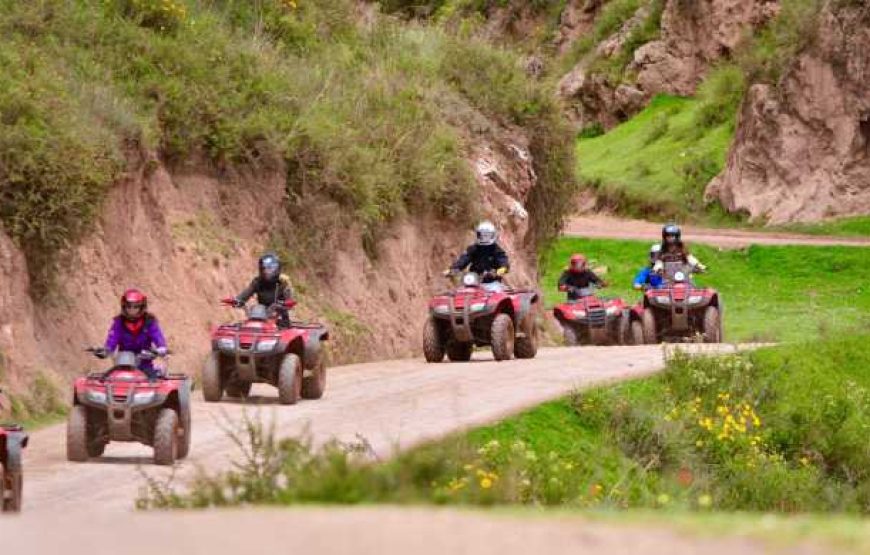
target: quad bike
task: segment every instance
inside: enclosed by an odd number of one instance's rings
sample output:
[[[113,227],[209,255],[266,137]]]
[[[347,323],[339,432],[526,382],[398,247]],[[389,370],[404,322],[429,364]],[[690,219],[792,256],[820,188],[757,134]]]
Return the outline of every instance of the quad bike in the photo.
[[[536,319],[539,308],[539,294],[535,290],[507,288],[498,282],[481,284],[481,276],[472,272],[464,274],[457,289],[433,296],[429,304],[429,315],[424,326],[423,349],[426,362],[441,362],[446,354],[450,361],[469,361],[475,346],[491,346],[495,360],[500,361],[516,358],[535,358],[538,346],[538,327]]]
[[[21,427],[16,425],[0,425],[0,511],[5,512],[17,512],[21,509],[23,489],[23,478],[22,453],[28,442],[28,437]]]
[[[67,460],[79,462],[102,455],[107,444],[112,441],[125,442],[136,441],[153,447],[155,464],[170,465],[188,455],[191,441],[191,403],[192,380],[186,374],[168,374],[152,380],[140,368],[142,361],[159,357],[155,350],[138,353],[122,351],[115,354],[113,366],[108,371],[92,373],[75,380],[73,402],[67,424]],[[100,356],[101,349],[91,348],[86,350]]]
[[[562,327],[565,342],[568,346],[581,345],[604,345],[609,344],[618,345],[631,343],[629,328],[630,319],[628,307],[621,298],[605,298],[595,295],[595,288],[590,286],[577,290],[577,299],[568,301],[554,307],[554,315]]]
[[[203,395],[206,402],[219,402],[225,392],[228,396],[247,398],[254,382],[268,383],[278,388],[278,399],[281,404],[294,404],[300,399],[318,399],[322,397],[326,384],[326,361],[322,343],[330,338],[324,325],[290,321],[286,311],[295,306],[295,301],[288,300],[282,305],[274,305],[268,309],[262,305],[253,305],[247,312],[247,317],[244,321],[220,325],[212,331],[212,350],[203,369]],[[222,299],[222,304],[235,307],[234,298]]]
[[[691,279],[691,274],[699,272],[695,267],[681,262],[668,262],[663,265],[664,286],[657,288],[646,289],[641,300],[631,311],[631,335],[636,341],[643,337],[643,343],[652,344],[665,340],[687,340],[699,336],[705,343],[719,343],[723,341],[722,322],[723,305],[716,289],[696,287]]]

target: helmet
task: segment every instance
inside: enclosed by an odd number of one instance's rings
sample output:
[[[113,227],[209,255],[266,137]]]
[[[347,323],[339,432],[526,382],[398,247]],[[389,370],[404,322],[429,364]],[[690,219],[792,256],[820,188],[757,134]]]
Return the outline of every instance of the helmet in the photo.
[[[281,264],[279,259],[275,253],[266,253],[261,256],[258,262],[259,274],[260,278],[268,282],[272,282],[278,279],[281,269]]]
[[[147,296],[138,289],[132,288],[125,291],[121,297],[121,312],[124,318],[129,321],[135,321],[144,317],[147,306]]]
[[[649,252],[649,258],[651,263],[656,261],[660,255],[661,249],[661,245],[658,243],[654,243],[656,244],[651,245]]]
[[[495,225],[490,221],[486,220],[479,223],[476,229],[476,241],[478,245],[486,246],[487,245],[492,245],[496,242],[497,236],[497,231]]]
[[[587,261],[586,257],[581,254],[573,254],[570,259],[570,263],[569,270],[576,272],[581,272],[585,270],[587,266]]]
[[[662,244],[675,243],[681,243],[681,230],[679,226],[673,223],[669,223],[662,228]],[[672,237],[672,241],[668,239]]]

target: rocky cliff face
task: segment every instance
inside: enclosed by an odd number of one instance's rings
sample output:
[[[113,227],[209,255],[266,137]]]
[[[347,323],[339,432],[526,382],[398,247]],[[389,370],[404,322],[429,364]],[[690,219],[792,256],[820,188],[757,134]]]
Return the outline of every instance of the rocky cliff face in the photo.
[[[613,59],[620,55],[634,32],[655,15],[654,3],[646,2],[609,37],[604,40],[560,81],[559,92],[569,107],[571,116],[581,128],[598,121],[608,129],[638,112],[652,96],[662,93],[681,95],[692,95],[709,68],[717,62],[728,57],[743,37],[766,22],[776,14],[778,3],[774,0],[667,0],[661,12],[658,37],[643,44],[630,53],[620,80],[596,71],[594,61]],[[575,11],[576,15],[565,19],[565,35],[575,36],[574,28],[588,29],[590,23],[585,23],[591,15],[605,10],[593,1],[590,6]]]
[[[707,196],[719,199],[728,210],[745,212],[755,219],[762,219],[774,224],[793,221],[809,221],[827,217],[870,213],[870,61],[870,6],[854,4],[838,10],[824,9],[819,19],[820,24],[815,44],[801,55],[777,86],[758,84],[751,86],[741,111],[736,134],[724,172],[708,186]]]

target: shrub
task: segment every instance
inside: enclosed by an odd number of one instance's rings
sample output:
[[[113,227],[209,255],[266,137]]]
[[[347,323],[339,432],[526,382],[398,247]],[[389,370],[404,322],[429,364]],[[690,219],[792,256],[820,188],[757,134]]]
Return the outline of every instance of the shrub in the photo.
[[[733,65],[723,65],[712,70],[699,87],[697,95],[700,102],[694,117],[696,131],[699,137],[703,130],[711,129],[727,122],[734,126],[736,113],[742,101],[746,86],[746,82],[743,74],[739,68]]]

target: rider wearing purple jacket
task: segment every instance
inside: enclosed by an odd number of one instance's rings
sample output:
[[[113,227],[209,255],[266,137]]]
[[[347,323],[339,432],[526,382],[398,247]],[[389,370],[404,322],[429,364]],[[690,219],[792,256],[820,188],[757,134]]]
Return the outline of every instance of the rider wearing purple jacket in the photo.
[[[116,350],[138,353],[153,348],[161,357],[167,353],[167,343],[156,318],[146,311],[147,307],[147,297],[140,291],[136,289],[129,289],[121,296],[121,313],[113,319],[109,329],[102,354],[106,356]],[[140,369],[153,379],[160,376],[160,370],[155,369],[151,360],[141,360]]]

